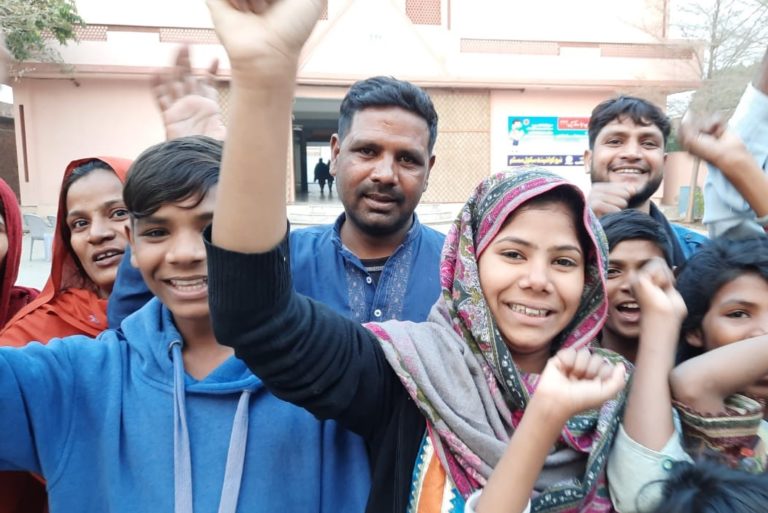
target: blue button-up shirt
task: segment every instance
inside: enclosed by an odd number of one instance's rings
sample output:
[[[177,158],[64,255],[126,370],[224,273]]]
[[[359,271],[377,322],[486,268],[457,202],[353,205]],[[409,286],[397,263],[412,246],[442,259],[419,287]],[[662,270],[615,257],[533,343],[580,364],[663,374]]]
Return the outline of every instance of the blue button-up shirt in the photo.
[[[392,319],[418,321],[425,320],[432,306],[438,298],[440,292],[439,273],[440,256],[445,235],[420,223],[415,215],[413,224],[404,241],[387,260],[378,280],[373,280],[358,257],[342,244],[340,230],[345,218],[343,213],[334,224],[313,227],[296,230],[290,233],[291,265],[294,286],[297,291],[324,303],[340,313],[359,322],[382,321]]]

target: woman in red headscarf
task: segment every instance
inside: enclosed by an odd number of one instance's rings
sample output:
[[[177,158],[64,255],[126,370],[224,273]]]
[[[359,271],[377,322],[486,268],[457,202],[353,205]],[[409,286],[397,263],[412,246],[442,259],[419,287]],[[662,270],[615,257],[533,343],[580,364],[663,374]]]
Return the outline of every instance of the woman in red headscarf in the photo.
[[[130,219],[122,198],[122,187],[130,164],[130,160],[108,157],[96,157],[73,161],[66,168],[59,198],[57,220],[54,235],[51,275],[39,296],[15,314],[0,333],[0,344],[21,347],[32,341],[47,343],[50,339],[80,334],[94,337],[107,328],[107,299],[114,283],[118,267],[128,242],[125,229]],[[22,472],[1,472],[0,477],[0,513],[39,513],[48,510],[44,483],[31,474]],[[3,279],[3,295],[11,267],[7,266]],[[12,273],[14,278],[18,267],[18,256]],[[12,262],[10,249],[7,262]],[[5,205],[9,202],[2,196]]]
[[[35,289],[15,285],[19,270],[22,247],[22,229],[21,212],[15,194],[7,183],[0,178],[0,329],[22,308],[37,296],[39,291]]]
[[[31,341],[46,342],[52,338],[81,334],[93,337],[107,328],[106,313],[107,298],[112,288],[119,263],[128,242],[125,230],[129,217],[122,200],[122,186],[131,161],[109,157],[98,157],[73,161],[66,168],[59,200],[57,220],[54,236],[51,274],[41,294],[13,317],[0,334],[0,344],[5,345],[22,346]]]

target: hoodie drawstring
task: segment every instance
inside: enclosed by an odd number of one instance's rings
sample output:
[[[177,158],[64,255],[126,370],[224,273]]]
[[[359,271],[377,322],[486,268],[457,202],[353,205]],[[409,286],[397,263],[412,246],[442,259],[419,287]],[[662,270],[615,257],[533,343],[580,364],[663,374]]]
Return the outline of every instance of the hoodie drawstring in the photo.
[[[185,386],[183,362],[181,351],[181,342],[177,340],[170,343],[171,354],[174,370],[174,479],[175,513],[193,513],[191,457],[185,403]],[[218,513],[236,513],[243,472],[248,431],[250,391],[245,389],[240,397],[233,422]]]

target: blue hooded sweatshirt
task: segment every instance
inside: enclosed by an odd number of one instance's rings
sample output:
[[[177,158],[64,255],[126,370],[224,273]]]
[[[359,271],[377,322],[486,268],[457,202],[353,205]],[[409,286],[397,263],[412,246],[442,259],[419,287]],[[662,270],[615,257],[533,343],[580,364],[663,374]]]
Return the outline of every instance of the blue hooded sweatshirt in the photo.
[[[200,382],[183,372],[180,335],[169,312],[156,298],[125,320],[119,331],[107,330],[95,339],[79,336],[52,340],[46,347],[35,342],[22,349],[0,347],[0,470],[31,470],[46,478],[51,513],[165,512],[201,513],[261,511],[342,513],[363,512],[370,485],[367,458],[362,440],[330,421],[318,421],[309,412],[275,398],[238,358],[231,357]]]

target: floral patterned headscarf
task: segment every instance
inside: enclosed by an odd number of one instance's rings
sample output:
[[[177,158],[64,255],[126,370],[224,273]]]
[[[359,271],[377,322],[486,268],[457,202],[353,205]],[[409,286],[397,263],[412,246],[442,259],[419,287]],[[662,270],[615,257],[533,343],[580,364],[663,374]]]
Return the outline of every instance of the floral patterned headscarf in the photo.
[[[483,181],[462,209],[447,235],[440,266],[442,294],[425,323],[400,323],[396,321],[367,325],[380,341],[390,364],[426,418],[429,434],[436,453],[457,490],[465,497],[484,485],[520,421],[539,377],[519,370],[498,329],[481,290],[477,260],[503,226],[508,217],[529,201],[560,187],[581,200],[580,217],[573,222],[584,227],[589,239],[585,254],[585,283],[578,310],[569,324],[552,342],[552,350],[568,347],[579,348],[588,346],[602,329],[607,313],[605,279],[607,244],[600,226],[577,187],[561,178],[544,170],[529,169],[520,172],[496,174]],[[569,419],[556,446],[585,454],[587,461],[585,475],[547,490],[533,498],[533,511],[611,511],[605,476],[605,462],[618,425],[625,395],[605,403],[600,410],[589,411]]]

